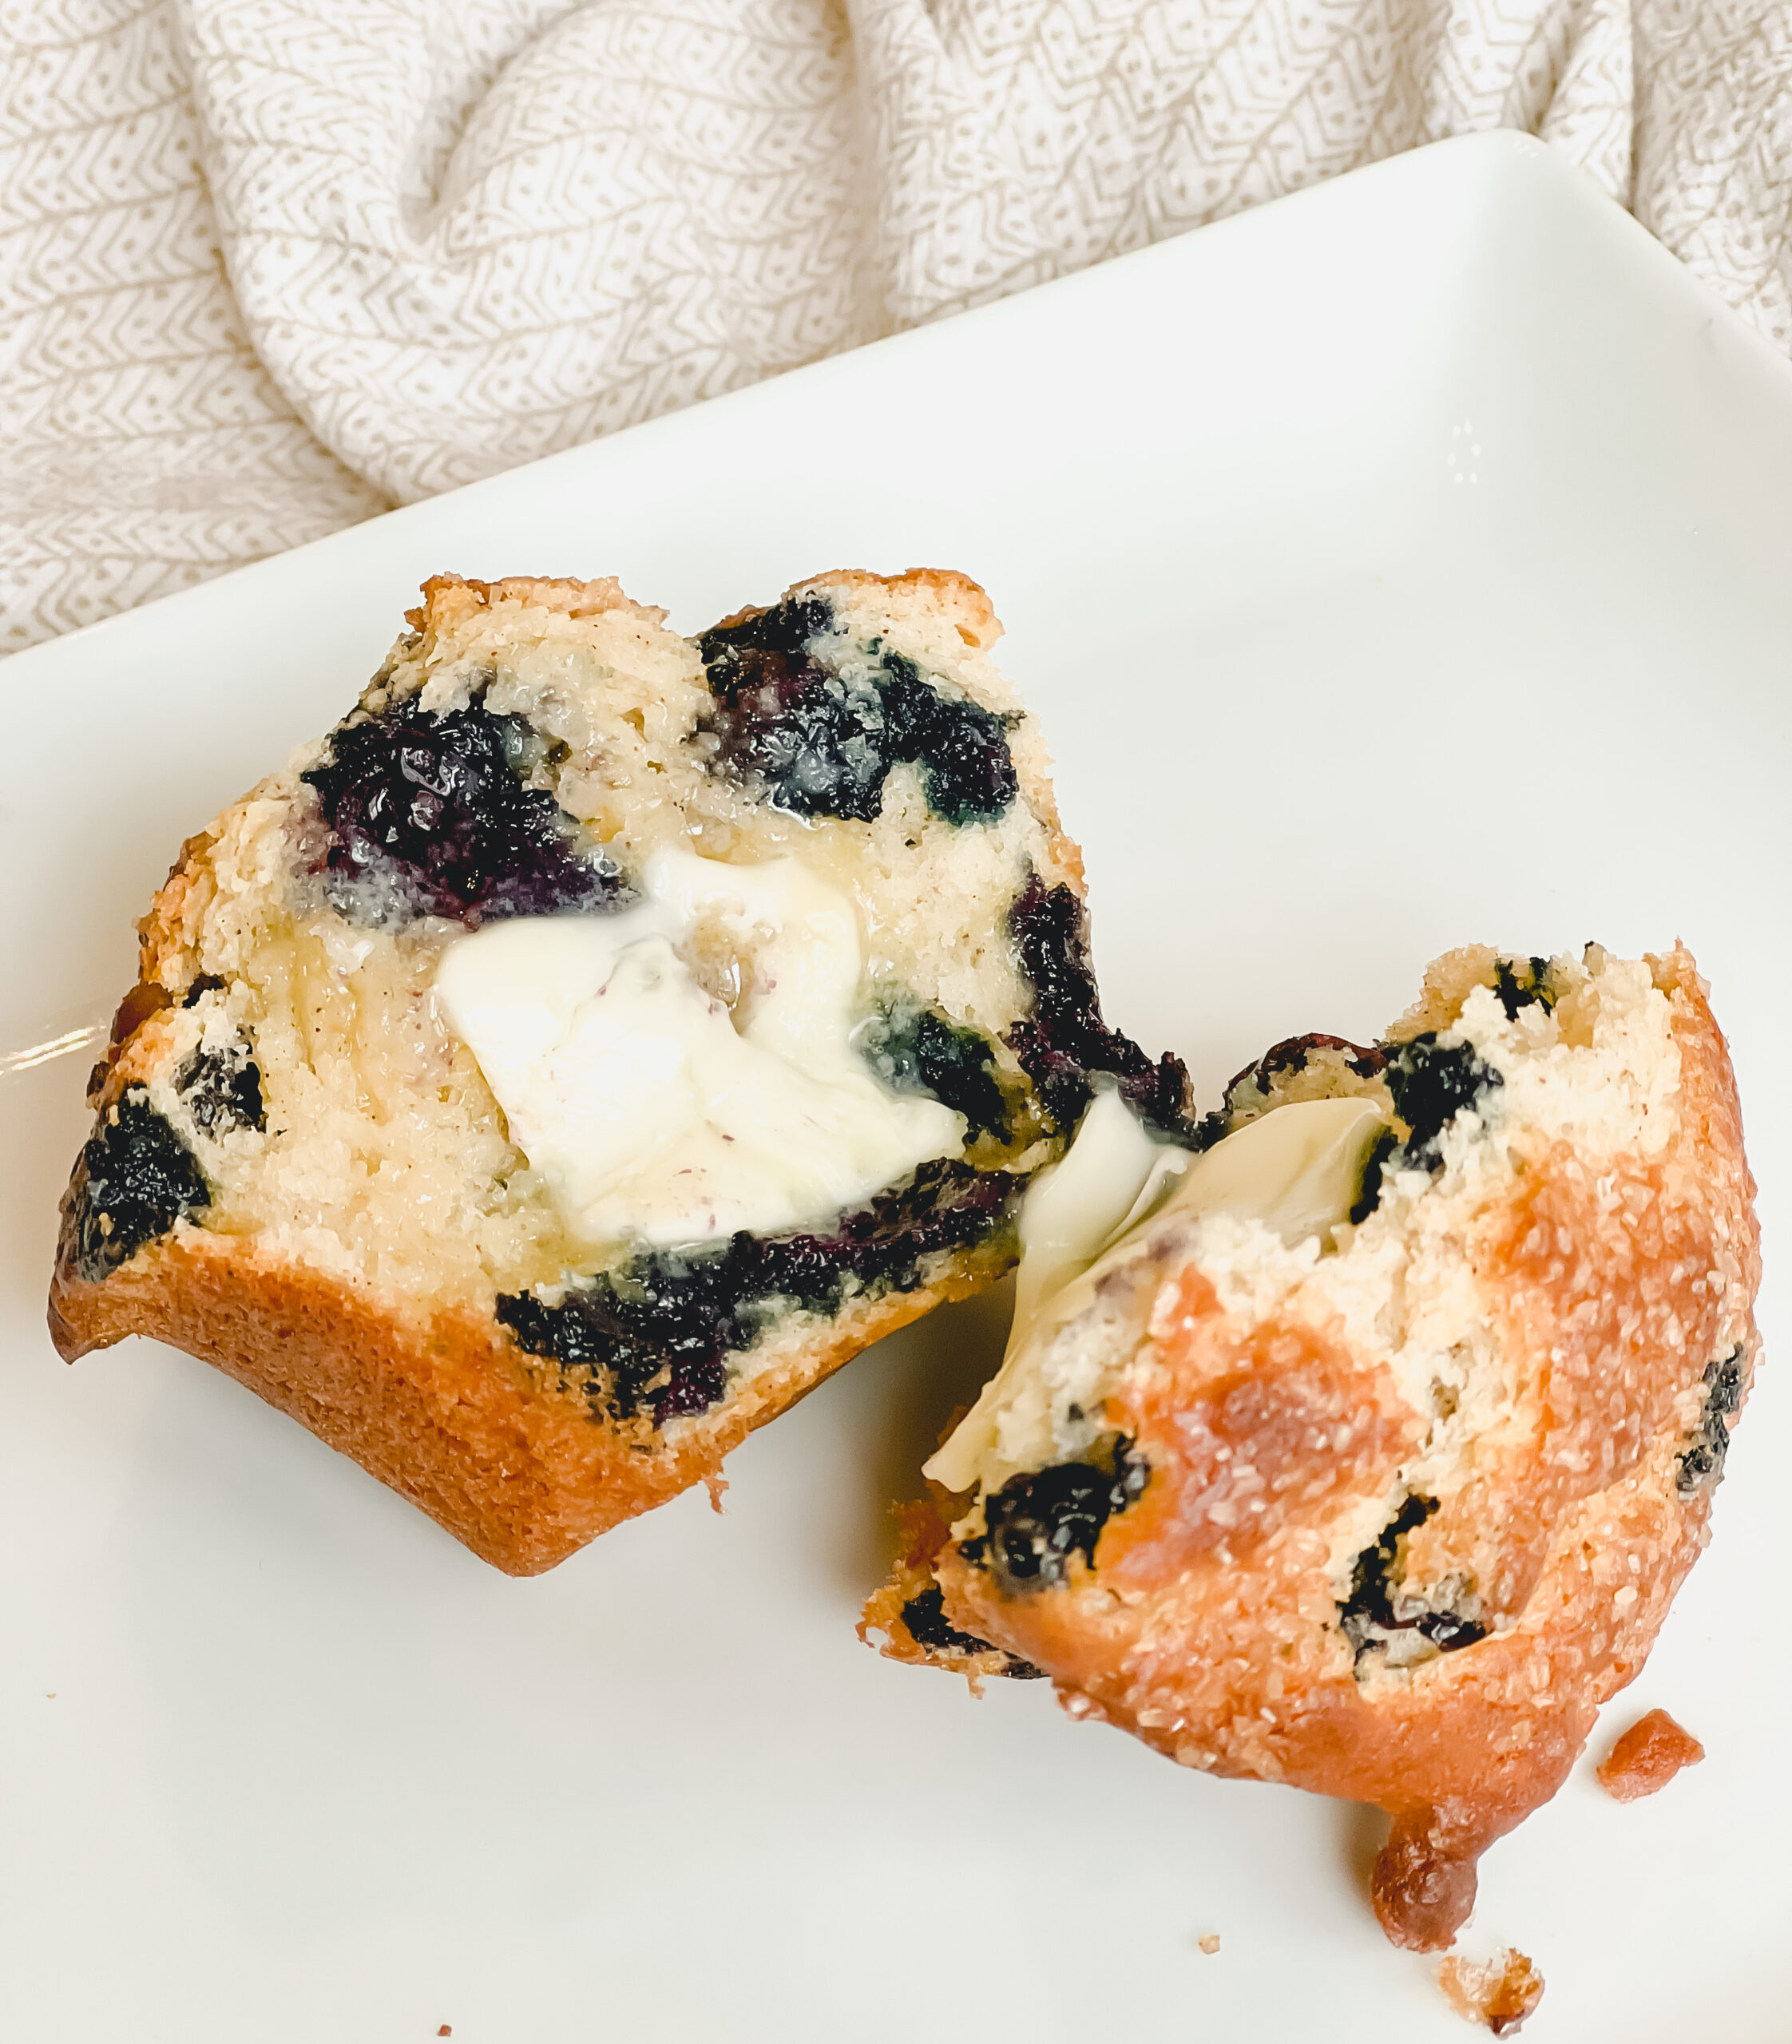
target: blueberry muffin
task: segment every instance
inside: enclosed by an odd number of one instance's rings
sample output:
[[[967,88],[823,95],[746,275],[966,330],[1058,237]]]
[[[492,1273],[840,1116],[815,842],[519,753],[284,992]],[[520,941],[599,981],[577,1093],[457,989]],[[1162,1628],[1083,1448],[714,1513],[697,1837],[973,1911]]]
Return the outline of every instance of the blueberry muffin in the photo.
[[[529,1574],[719,1469],[726,1452],[869,1342],[1007,1267],[1021,1190],[1063,1147],[1099,1074],[1168,1138],[1192,1140],[1180,1064],[1152,1061],[1102,1020],[1089,964],[1080,857],[1058,825],[1038,729],[989,657],[1000,628],[981,590],[955,574],[825,575],[688,642],[609,582],[437,580],[351,715],[189,842],[141,927],[141,969],[91,1086],[96,1119],[67,1193],[50,1321],[65,1357],[146,1333],[212,1361],[364,1465],[502,1569]]]
[[[892,1655],[986,1674],[1043,1670],[1072,1713],[1120,1725],[1184,1765],[1380,1804],[1394,1820],[1374,1875],[1374,1902],[1389,1936],[1414,1949],[1445,1946],[1472,1907],[1477,1855],[1560,1785],[1605,1701],[1635,1676],[1708,1531],[1712,1495],[1757,1356],[1758,1234],[1731,1061],[1688,954],[1624,962],[1591,947],[1583,958],[1513,959],[1465,949],[1432,967],[1420,1003],[1374,1047],[1313,1035],[1279,1045],[1234,1081],[1194,1155],[1159,1144],[1110,1091],[1099,1095],[1069,1156],[1029,1194],[1017,1324],[1003,1369],[929,1464],[934,1547],[917,1536],[865,1618]]]

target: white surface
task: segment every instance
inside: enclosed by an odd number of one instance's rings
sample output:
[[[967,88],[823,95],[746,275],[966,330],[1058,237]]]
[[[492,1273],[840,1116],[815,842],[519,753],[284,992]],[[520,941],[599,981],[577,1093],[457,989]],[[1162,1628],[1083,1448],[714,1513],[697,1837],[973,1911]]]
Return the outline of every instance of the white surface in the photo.
[[[1271,1040],[1312,1027],[1365,1036],[1406,1004],[1425,960],[1453,943],[1694,945],[1735,1044],[1774,1270],[1792,1143],[1785,1063],[1792,374],[1612,206],[1528,144],[1449,143],[1084,275],[420,506],[22,657],[6,669],[0,854],[10,882],[0,1046],[17,1050],[106,1011],[130,976],[129,926],[184,834],[351,702],[422,573],[611,571],[690,628],[824,565],[951,563],[985,579],[1011,630],[1002,656],[1055,736],[1064,814],[1087,846],[1109,1011],[1148,1044],[1188,1053],[1204,1096]],[[866,1357],[734,1457],[726,1518],[690,1495],[531,1583],[504,1579],[303,1432],[194,1361],[138,1343],[62,1368],[42,1331],[56,1197],[84,1123],[79,1056],[6,1079],[0,1446],[0,2031],[10,2039],[387,2044],[452,2026],[457,2044],[656,2038],[901,2039],[967,2026],[1010,2038],[1460,2038],[1424,1963],[1384,1945],[1361,1892],[1369,1821],[1296,1792],[1181,1773],[1119,1734],[1066,1721],[1041,1685],[963,1688],[874,1658],[850,1628],[883,1558],[883,1499],[906,1487],[949,1405],[1000,1353],[1000,1300],[944,1313]],[[1783,2038],[1792,1772],[1785,1766],[1787,1391],[1770,1367],[1739,1432],[1709,1555],[1599,1741],[1659,1701],[1706,1741],[1711,1757],[1655,1800],[1623,1808],[1577,1778],[1485,1863],[1477,1934],[1531,1952],[1549,1981],[1532,2034],[1590,2044]],[[1772,1278],[1762,1308],[1771,1352],[1785,1309]]]

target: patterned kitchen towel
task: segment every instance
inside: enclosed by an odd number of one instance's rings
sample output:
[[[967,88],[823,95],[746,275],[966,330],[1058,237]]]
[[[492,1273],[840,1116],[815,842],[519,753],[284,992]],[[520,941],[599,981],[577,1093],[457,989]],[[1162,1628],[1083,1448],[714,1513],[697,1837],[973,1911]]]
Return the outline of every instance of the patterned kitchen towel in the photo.
[[[1061,275],[1423,141],[1501,125],[1536,132],[1602,184],[1774,341],[1792,347],[1792,0],[0,0],[0,645],[11,649],[345,524],[866,340]]]

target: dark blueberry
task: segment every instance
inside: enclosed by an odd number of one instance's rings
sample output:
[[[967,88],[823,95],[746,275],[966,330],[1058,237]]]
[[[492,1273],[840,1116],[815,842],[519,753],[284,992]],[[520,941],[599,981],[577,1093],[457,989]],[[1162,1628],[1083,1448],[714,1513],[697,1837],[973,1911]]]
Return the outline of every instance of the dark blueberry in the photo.
[[[963,1545],[965,1557],[984,1566],[992,1563],[1009,1586],[1061,1584],[1067,1579],[1072,1555],[1080,1551],[1092,1567],[1100,1535],[1110,1517],[1137,1499],[1148,1482],[1148,1466],[1123,1436],[1111,1444],[1111,1456],[1104,1463],[1074,1462],[1017,1476],[985,1500],[985,1533]]]
[[[736,770],[759,780],[772,804],[802,817],[827,816],[869,822],[880,814],[890,763],[882,745],[882,704],[873,688],[848,690],[836,677],[818,667],[808,684],[792,691],[768,686],[716,712],[709,727],[721,738],[723,753]]]
[[[1708,1387],[1707,1409],[1728,1420],[1739,1412],[1743,1390],[1743,1352],[1739,1347],[1708,1365],[1703,1379]]]
[[[1002,718],[974,703],[947,695],[903,656],[873,645],[880,667],[847,681],[811,650],[811,641],[831,632],[834,617],[826,602],[810,599],[784,604],[703,634],[698,644],[716,707],[704,725],[733,770],[761,782],[771,802],[799,815],[871,821],[881,813],[887,774],[898,761],[915,764],[933,811],[954,826],[996,820],[1013,801],[1018,787]]]
[[[1310,1034],[1279,1043],[1235,1075],[1225,1089],[1226,1106],[1200,1119],[1191,1147],[1203,1151],[1244,1124],[1246,1108],[1256,1105],[1282,1082],[1304,1068],[1317,1051],[1342,1052],[1348,1071],[1362,1079],[1383,1076],[1398,1113],[1413,1132],[1403,1147],[1390,1131],[1378,1136],[1365,1163],[1358,1197],[1350,1212],[1351,1222],[1360,1223],[1377,1208],[1388,1168],[1436,1170],[1441,1166],[1441,1132],[1459,1112],[1477,1103],[1486,1091],[1504,1083],[1500,1072],[1479,1058],[1471,1044],[1444,1045],[1433,1031],[1398,1046],[1363,1047],[1332,1035]],[[1525,1000],[1550,998],[1545,992],[1524,992]]]
[[[191,1009],[208,992],[223,991],[227,984],[222,978],[209,974],[200,974],[190,984],[181,1000],[181,1007]]]
[[[942,1591],[936,1583],[906,1602],[901,1613],[901,1621],[918,1644],[933,1650],[969,1654],[978,1654],[992,1651],[989,1643],[953,1626],[944,1614]]]
[[[932,1651],[968,1654],[984,1654],[1002,1651],[953,1626],[944,1614],[942,1594],[937,1583],[905,1602],[900,1615],[902,1623],[917,1644]],[[1004,1654],[1004,1666],[994,1672],[1014,1679],[1039,1679],[1044,1672],[1028,1662]]]
[[[1440,1508],[1437,1498],[1416,1494],[1409,1495],[1375,1541],[1356,1556],[1348,1599],[1340,1609],[1345,1629],[1361,1646],[1359,1631],[1372,1625],[1387,1630],[1398,1624],[1391,1603],[1390,1583],[1405,1564],[1401,1545],[1405,1536],[1424,1524]]]
[[[1378,1206],[1385,1168],[1398,1147],[1397,1139],[1392,1130],[1384,1130],[1377,1136],[1365,1161],[1357,1200],[1353,1203],[1349,1217],[1351,1223],[1360,1225]]]
[[[1227,1109],[1222,1108],[1211,1111],[1199,1119],[1188,1147],[1197,1152],[1205,1152],[1235,1131],[1232,1118]]]
[[[1008,742],[1006,722],[1001,715],[967,699],[946,696],[923,678],[915,664],[898,654],[886,652],[882,657],[886,675],[880,684],[890,757],[915,763],[919,768],[930,809],[953,826],[994,822],[1005,811],[1019,790]]]
[[[1376,1540],[1356,1556],[1349,1595],[1340,1609],[1340,1621],[1359,1662],[1370,1652],[1386,1650],[1388,1633],[1415,1631],[1444,1653],[1470,1646],[1487,1635],[1487,1626],[1477,1618],[1446,1610],[1427,1610],[1407,1618],[1395,1614],[1391,1593],[1405,1574],[1405,1538],[1425,1523],[1439,1508],[1437,1498],[1416,1494],[1409,1495]]]
[[[1714,1430],[1703,1426],[1692,1446],[1678,1459],[1677,1488],[1681,1497],[1690,1497],[1707,1483],[1714,1483],[1720,1476],[1727,1448],[1727,1437],[1718,1440]]]
[[[1504,1084],[1500,1072],[1479,1058],[1472,1044],[1444,1044],[1436,1032],[1427,1032],[1403,1044],[1389,1046],[1386,1078],[1398,1114],[1411,1131],[1399,1160],[1407,1168],[1434,1171],[1441,1167],[1441,1136],[1445,1128],[1461,1112],[1475,1107],[1486,1091]]]
[[[73,1197],[78,1274],[85,1281],[96,1283],[129,1258],[143,1244],[165,1234],[180,1218],[204,1209],[210,1203],[210,1189],[196,1160],[168,1122],[151,1105],[143,1088],[132,1088],[114,1109],[103,1115],[85,1148]]]
[[[240,1037],[233,1045],[218,1050],[196,1050],[180,1068],[174,1082],[196,1125],[210,1133],[219,1135],[236,1128],[265,1129],[266,1118],[260,1074],[247,1042]]]
[[[720,1358],[691,1357],[682,1360],[672,1370],[664,1386],[656,1390],[650,1401],[655,1424],[663,1425],[675,1417],[698,1415],[712,1408],[724,1396],[728,1369]]]
[[[557,1307],[525,1293],[500,1297],[497,1314],[525,1351],[590,1370],[589,1397],[620,1420],[646,1412],[655,1424],[709,1409],[726,1392],[728,1354],[749,1350],[784,1310],[795,1307],[828,1315],[838,1311],[849,1292],[906,1291],[926,1281],[926,1260],[940,1251],[970,1246],[1009,1224],[1023,1182],[1009,1173],[977,1173],[960,1160],[924,1164],[910,1185],[840,1220],[833,1234],[762,1238],[740,1232],[721,1246],[694,1252],[654,1252],[575,1285]]]
[[[1548,982],[1548,960],[1533,956],[1525,959],[1501,958],[1497,965],[1495,990],[1509,1020],[1515,1019],[1521,1007],[1538,1004],[1552,1009],[1556,996]]]
[[[1380,1047],[1360,1045],[1343,1038],[1319,1032],[1311,1032],[1278,1043],[1234,1079],[1227,1088],[1227,1097],[1247,1080],[1254,1080],[1260,1091],[1267,1094],[1279,1079],[1299,1074],[1321,1052],[1342,1052],[1346,1068],[1357,1077],[1371,1079],[1386,1070],[1386,1055]]]
[[[1712,1361],[1703,1374],[1707,1392],[1700,1423],[1690,1446],[1678,1460],[1678,1488],[1681,1496],[1690,1496],[1704,1485],[1715,1483],[1721,1476],[1729,1443],[1729,1421],[1740,1408],[1743,1387],[1743,1353],[1740,1348]]]
[[[698,644],[716,707],[703,727],[718,740],[720,755],[736,772],[761,782],[772,803],[801,816],[826,815],[866,822],[878,816],[890,766],[881,695],[869,676],[850,687],[808,650],[811,640],[828,634],[834,623],[831,607],[818,599],[790,601],[701,635]]]
[[[497,1313],[525,1349],[592,1370],[591,1396],[620,1420],[647,1410],[658,1425],[675,1416],[706,1411],[722,1396],[726,1383],[725,1352],[747,1345],[739,1324],[741,1285],[750,1277],[740,1246],[751,1238],[738,1236],[720,1250],[687,1257],[649,1255],[569,1290],[562,1305],[549,1308],[529,1293],[501,1297]]]
[[[801,1259],[835,1266],[850,1273],[866,1290],[915,1290],[928,1281],[927,1260],[943,1252],[961,1250],[993,1237],[1012,1223],[1025,1180],[1010,1173],[977,1171],[961,1160],[937,1160],[922,1165],[908,1187],[881,1195],[868,1207],[842,1220],[835,1235],[823,1238],[798,1237],[771,1246],[777,1253],[773,1262],[780,1275]],[[796,1287],[780,1282],[767,1289],[802,1298]]]
[[[617,873],[603,859],[578,847],[577,825],[547,790],[527,786],[521,775],[534,739],[523,719],[490,713],[481,701],[437,714],[404,701],[376,714],[359,712],[331,735],[329,758],[302,776],[315,790],[331,837],[325,858],[325,891],[334,906],[352,921],[377,925],[430,913],[476,926],[485,919],[614,907],[626,896]]]
[[[639,1411],[652,1380],[660,1377],[672,1388],[671,1359],[663,1348],[636,1340],[627,1321],[611,1309],[613,1296],[605,1286],[593,1285],[571,1291],[562,1304],[552,1307],[530,1293],[500,1295],[495,1314],[524,1350],[557,1361],[565,1369],[588,1369],[591,1373],[589,1396],[620,1418]]]
[[[1120,1079],[1119,1090],[1151,1127],[1170,1140],[1196,1147],[1197,1133],[1188,1114],[1188,1077],[1183,1062],[1169,1053],[1155,1064],[1132,1040],[1104,1023],[1092,969],[1084,905],[1068,884],[1049,889],[1034,873],[1012,905],[1009,921],[1020,968],[1035,990],[1031,1013],[1009,1029],[1005,1039],[1037,1090],[1050,1119],[1062,1131],[1072,1129],[1088,1103],[1091,1074],[1110,1073]]]
[[[1410,1622],[1413,1629],[1444,1654],[1476,1643],[1487,1634],[1488,1628],[1483,1621],[1445,1610],[1422,1612]]]
[[[930,1010],[898,1008],[886,1011],[867,1035],[864,1051],[873,1068],[896,1092],[929,1095],[965,1116],[970,1140],[987,1133],[1005,1141],[1009,1132],[1007,1111],[997,1077],[994,1047],[977,1031],[957,1027]]]
[[[755,656],[770,656],[788,665],[805,660],[809,642],[833,629],[833,612],[826,600],[811,596],[799,600],[787,599],[776,605],[715,627],[700,636],[697,644],[712,690],[719,694],[732,694],[777,670],[755,665]]]

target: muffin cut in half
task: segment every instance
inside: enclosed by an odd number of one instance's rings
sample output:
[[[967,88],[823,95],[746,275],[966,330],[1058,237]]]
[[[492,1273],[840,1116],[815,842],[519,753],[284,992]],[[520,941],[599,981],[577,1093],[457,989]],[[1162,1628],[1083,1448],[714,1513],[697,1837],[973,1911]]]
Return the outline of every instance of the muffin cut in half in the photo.
[[[1184,1072],[1104,1026],[1088,961],[1080,856],[1059,827],[1038,729],[988,657],[1000,628],[981,588],[954,573],[823,575],[688,642],[609,582],[433,580],[387,660],[345,720],[189,842],[143,925],[140,972],[91,1087],[97,1119],[67,1191],[50,1321],[65,1357],[145,1333],[213,1362],[367,1467],[501,1568],[529,1574],[717,1470],[727,1451],[879,1335],[997,1278],[1012,1260],[1017,1200],[1030,1174],[1058,1155],[1100,1072],[1167,1136],[1190,1141]]]
[[[1444,1947],[1471,1909],[1477,1855],[1560,1785],[1606,1699],[1638,1674],[1677,1589],[1707,1539],[1712,1494],[1757,1354],[1758,1234],[1727,1050],[1687,953],[1625,963],[1592,947],[1583,958],[1514,960],[1467,949],[1432,967],[1420,1002],[1374,1048],[1314,1035],[1279,1044],[1234,1081],[1195,1157],[1156,1144],[1116,1098],[1097,1097],[1068,1156],[1028,1194],[1016,1328],[1003,1368],[928,1465],[929,1502],[908,1509],[903,1558],[864,1616],[890,1655],[981,1674],[1044,1672],[1072,1713],[1120,1725],[1184,1765],[1380,1804],[1394,1819],[1372,1884],[1378,1916],[1396,1943]]]

